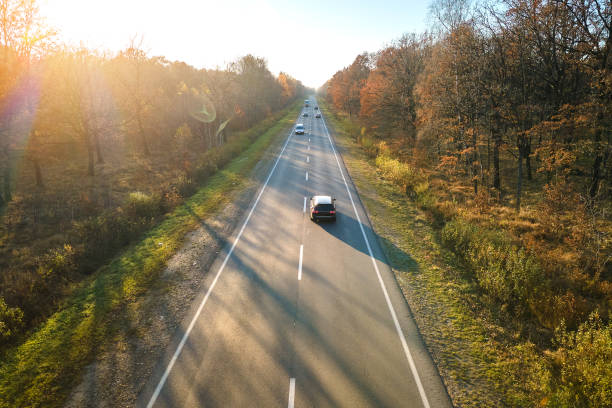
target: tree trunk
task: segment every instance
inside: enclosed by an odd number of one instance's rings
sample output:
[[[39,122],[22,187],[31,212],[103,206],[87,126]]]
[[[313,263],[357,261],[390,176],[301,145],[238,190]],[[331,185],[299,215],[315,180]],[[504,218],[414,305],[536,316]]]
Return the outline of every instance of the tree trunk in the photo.
[[[592,199],[595,197],[598,191],[599,187],[599,182],[601,177],[600,172],[601,163],[603,159],[601,155],[598,155],[595,159],[593,163],[591,183],[589,190],[589,195]]]
[[[499,154],[501,141],[498,135],[495,138],[493,149],[493,164],[494,170],[493,185],[496,190],[501,193],[500,165]]]
[[[150,152],[147,139],[144,130],[142,123],[142,121],[139,114],[138,118],[138,122],[139,134],[141,141],[143,152],[146,157],[150,156]]]
[[[88,157],[88,173],[87,171],[88,176],[92,177],[95,175],[94,158],[94,149],[92,145],[91,137],[88,133],[86,136],[86,145]]]
[[[6,157],[6,161],[3,174],[3,193],[4,191],[3,198],[6,203],[10,202],[12,198],[11,189],[11,170],[9,156],[7,152]]]
[[[472,147],[473,151],[471,155],[471,161],[470,165],[472,170],[472,176],[474,180],[474,195],[476,196],[478,193],[478,167],[474,163],[478,160],[477,141],[476,133],[475,130],[472,134]],[[473,123],[474,121],[473,119],[469,120]]]
[[[34,169],[35,173],[36,187],[40,188],[44,187],[42,174],[39,161],[38,159],[34,159],[33,161]]]
[[[525,159],[527,174],[527,180],[531,181],[532,179],[532,172],[530,156],[531,151],[531,147],[530,143],[525,145],[525,150],[524,155]]]
[[[527,174],[527,180],[531,181],[532,179],[532,173],[530,156],[526,154],[525,159]]]
[[[592,167],[592,174],[590,186],[589,191],[589,195],[592,199],[597,195],[599,188],[600,181],[603,179],[602,168],[602,163],[605,164],[607,163],[610,152],[609,144],[604,156],[599,145],[601,138],[601,131],[597,131],[595,136],[595,140],[597,148],[597,153],[594,161]]]
[[[487,136],[487,185],[490,186],[491,178],[490,180],[491,164],[491,132],[489,132]]]
[[[104,161],[101,149],[98,132],[94,132],[94,140],[95,150],[97,158],[97,162],[98,164],[102,164],[105,162]]]
[[[516,208],[516,212],[520,212],[521,203],[522,183],[522,176],[523,168],[522,170],[523,154],[523,149],[519,147],[518,156],[518,162],[517,187]]]

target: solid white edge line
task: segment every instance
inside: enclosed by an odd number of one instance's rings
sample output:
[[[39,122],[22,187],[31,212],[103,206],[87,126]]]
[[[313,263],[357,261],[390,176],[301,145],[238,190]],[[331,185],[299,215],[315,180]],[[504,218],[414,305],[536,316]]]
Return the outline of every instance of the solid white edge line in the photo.
[[[190,323],[179,344],[171,359],[147,405],[147,408],[151,408],[156,401],[163,387],[187,340],[189,335],[193,328],[200,314],[228,261],[244,231],[244,230],[252,215],[262,195],[284,152],[286,147],[290,140],[295,129],[292,129],[274,165],[264,183],[248,215],[231,247],[217,273],[213,281]]]
[[[304,197],[303,207],[303,211],[305,214],[306,209],[307,197]]]
[[[340,173],[345,185],[350,200],[359,225],[367,247],[369,255],[375,270],[380,284],[397,333],[399,337],[418,389],[422,401],[425,408],[430,408],[430,406],[421,381],[405,337],[400,325],[395,311],[391,302],[385,285],[375,259],[369,242],[359,216],[347,182],[342,170],[336,151],[329,132],[327,128],[324,119],[323,122],[324,127],[338,166]]]
[[[288,408],[294,408],[295,388],[295,378],[290,378],[289,394],[288,403]]]
[[[301,280],[302,276],[302,272],[303,256],[303,245],[300,245],[299,266],[298,264],[298,280]]]

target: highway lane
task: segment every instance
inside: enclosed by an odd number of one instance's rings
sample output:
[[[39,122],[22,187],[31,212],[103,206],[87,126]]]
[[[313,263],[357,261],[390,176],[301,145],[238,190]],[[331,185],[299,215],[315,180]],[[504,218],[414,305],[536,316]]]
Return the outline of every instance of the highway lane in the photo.
[[[340,158],[336,154],[323,119],[315,119],[312,101],[308,118],[298,118],[307,128],[307,135],[290,134],[264,187],[233,239],[212,267],[206,281],[206,290],[195,303],[192,311],[142,393],[139,405],[160,407],[331,406],[445,407],[451,405],[435,368],[419,337],[407,306],[379,247],[357,195]],[[339,216],[336,223],[314,223],[309,220],[303,199],[315,194],[328,194],[336,196]]]

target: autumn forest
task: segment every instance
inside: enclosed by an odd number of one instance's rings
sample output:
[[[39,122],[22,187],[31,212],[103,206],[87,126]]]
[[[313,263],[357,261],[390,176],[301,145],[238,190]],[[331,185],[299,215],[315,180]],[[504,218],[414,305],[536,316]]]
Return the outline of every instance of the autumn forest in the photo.
[[[519,343],[534,345],[548,356],[543,365],[550,368],[550,383],[531,384],[527,401],[504,404],[568,406],[610,406],[610,368],[604,368],[611,356],[610,313],[612,302],[612,45],[611,31],[612,9],[609,2],[594,0],[508,0],[485,3],[439,0],[431,4],[432,29],[429,33],[407,35],[374,53],[363,53],[326,83],[323,92],[334,113],[345,120],[349,132],[376,165],[380,176],[404,191],[427,214],[437,229],[439,242],[459,258],[469,282],[475,284],[480,306],[493,312],[502,327],[514,329]]]
[[[136,38],[122,51],[114,54],[64,46],[58,42],[53,29],[44,25],[39,17],[36,2],[12,0],[0,3],[0,275],[0,345],[9,342],[50,314],[75,284],[92,272],[194,192],[212,174],[243,150],[260,131],[245,132],[258,124],[263,130],[278,119],[278,115],[305,91],[300,82],[283,73],[275,77],[268,69],[265,59],[248,55],[238,59],[223,69],[204,70],[149,54]]]

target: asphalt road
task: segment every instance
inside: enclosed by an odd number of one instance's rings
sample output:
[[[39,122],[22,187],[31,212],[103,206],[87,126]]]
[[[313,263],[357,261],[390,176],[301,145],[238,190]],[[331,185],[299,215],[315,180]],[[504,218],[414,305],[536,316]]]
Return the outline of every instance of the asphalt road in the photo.
[[[404,299],[380,248],[340,156],[333,145],[323,118],[314,119],[316,101],[312,97],[307,117],[299,117],[296,123],[305,123],[306,135],[289,134],[262,190],[208,274],[205,290],[197,300],[183,325],[140,396],[139,406],[177,407],[447,407],[451,404],[434,365],[421,340]],[[334,223],[313,223],[309,218],[305,198],[317,194],[333,195],[337,200],[338,220]]]

